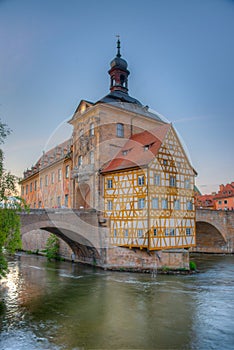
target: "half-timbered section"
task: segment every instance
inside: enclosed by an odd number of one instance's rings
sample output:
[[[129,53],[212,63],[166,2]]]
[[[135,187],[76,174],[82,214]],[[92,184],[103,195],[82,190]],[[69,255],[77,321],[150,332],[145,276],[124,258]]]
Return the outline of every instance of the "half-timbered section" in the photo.
[[[101,170],[104,180],[104,188],[105,216],[109,218],[111,243],[114,245],[132,247],[146,248],[150,250],[189,247],[195,245],[195,230],[194,183],[195,172],[188,159],[173,127],[169,124],[165,124],[150,131],[146,131],[132,136],[113,160]]]

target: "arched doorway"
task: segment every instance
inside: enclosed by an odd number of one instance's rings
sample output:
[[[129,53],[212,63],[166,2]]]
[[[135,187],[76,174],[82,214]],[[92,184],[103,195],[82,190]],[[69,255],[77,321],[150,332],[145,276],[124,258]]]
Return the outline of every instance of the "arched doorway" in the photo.
[[[83,183],[79,185],[76,191],[76,208],[79,209],[87,209],[91,207],[90,202],[90,188],[88,184],[87,183]]]

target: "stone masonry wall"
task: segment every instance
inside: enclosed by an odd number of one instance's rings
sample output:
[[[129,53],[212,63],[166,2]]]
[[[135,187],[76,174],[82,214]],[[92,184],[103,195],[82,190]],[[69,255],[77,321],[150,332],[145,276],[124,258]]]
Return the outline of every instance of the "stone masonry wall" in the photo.
[[[22,248],[24,251],[28,251],[35,252],[44,250],[46,247],[46,242],[48,238],[50,235],[50,233],[44,230],[41,230],[37,229],[39,230],[34,230],[24,234],[22,237]],[[59,254],[64,258],[68,260],[70,260],[72,255],[72,251],[68,244],[66,244],[63,240],[59,239],[60,246],[59,250]]]
[[[203,209],[196,209],[196,220],[197,246],[191,250],[198,252],[219,253],[234,253],[234,211],[227,211]]]
[[[189,254],[188,250],[180,249],[174,250],[154,251],[149,253],[145,250],[135,249],[131,249],[119,247],[113,247],[108,250],[107,255],[107,262],[105,268],[110,269],[140,271],[153,271],[158,269],[161,270],[172,270],[189,269]]]

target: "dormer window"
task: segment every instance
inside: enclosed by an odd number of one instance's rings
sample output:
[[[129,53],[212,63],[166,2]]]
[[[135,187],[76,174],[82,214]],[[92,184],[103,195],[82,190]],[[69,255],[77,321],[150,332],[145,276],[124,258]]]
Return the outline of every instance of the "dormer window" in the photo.
[[[144,151],[148,151],[150,148],[154,143],[153,141],[152,143],[144,145]]]
[[[122,155],[126,156],[132,149],[132,148],[128,149],[122,151]]]
[[[82,104],[81,108],[81,112],[84,112],[86,109],[86,104]]]

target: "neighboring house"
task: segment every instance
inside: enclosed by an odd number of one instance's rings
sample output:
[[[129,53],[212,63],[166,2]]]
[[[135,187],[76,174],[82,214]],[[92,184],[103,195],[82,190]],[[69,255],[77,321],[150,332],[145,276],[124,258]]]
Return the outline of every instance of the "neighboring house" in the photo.
[[[214,194],[207,194],[203,195],[199,194],[196,194],[195,197],[195,205],[197,208],[204,209],[215,209],[215,207]]]
[[[150,131],[146,131],[132,136],[126,143],[113,160],[101,171],[105,180],[104,194],[105,206],[105,216],[109,218],[111,240],[114,245],[145,248],[149,250],[179,247],[189,247],[195,245],[195,217],[194,194],[194,178],[196,174],[187,157],[172,125],[166,124]]]
[[[234,182],[230,182],[232,183],[224,185],[223,184],[219,186],[219,190],[217,194],[214,195],[215,206],[216,210],[234,210]]]

